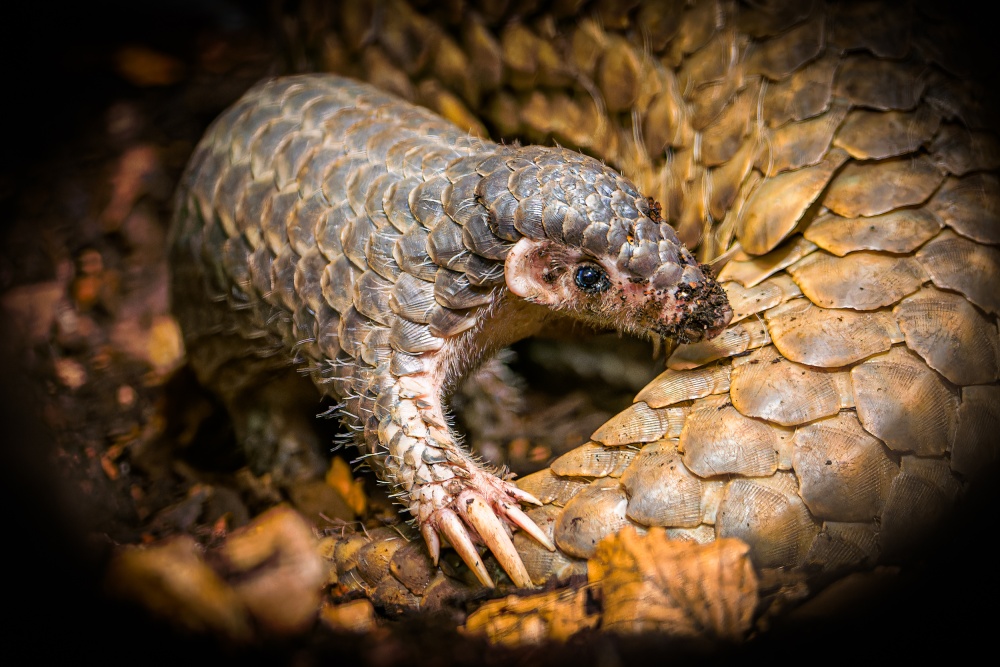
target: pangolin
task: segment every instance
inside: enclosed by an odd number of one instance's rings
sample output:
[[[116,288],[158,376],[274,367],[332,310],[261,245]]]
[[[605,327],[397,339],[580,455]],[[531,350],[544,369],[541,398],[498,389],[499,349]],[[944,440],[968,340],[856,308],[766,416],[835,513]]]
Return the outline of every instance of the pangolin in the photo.
[[[659,214],[659,205],[641,194],[632,182],[598,160],[561,148],[500,145],[472,136],[434,114],[366,84],[333,75],[301,75],[267,80],[255,86],[214,122],[194,152],[179,187],[171,239],[172,297],[194,371],[237,412],[247,388],[268,382],[272,371],[294,367],[310,376],[319,392],[338,401],[336,413],[352,432],[364,458],[414,518],[436,564],[444,536],[484,585],[494,585],[475,544],[485,544],[518,587],[532,584],[508,533],[518,527],[550,551],[555,546],[519,505],[541,502],[477,462],[451,428],[445,401],[458,382],[503,347],[567,319],[593,327],[691,343],[716,336],[733,317],[725,294],[707,266],[699,264]]]
[[[388,0],[377,3],[347,3],[324,17],[302,10],[296,38],[310,47],[294,55],[321,54],[312,64],[365,78],[476,128],[482,122],[496,135],[576,147],[619,168],[664,205],[663,214],[704,261],[739,243],[743,252],[718,273],[735,314],[727,330],[711,341],[677,347],[662,374],[586,442],[516,483],[547,504],[526,510],[558,547],[551,553],[518,531],[512,539],[536,585],[587,573],[601,543],[631,524],[640,532],[663,527],[672,539],[706,543],[734,537],[749,545],[752,563],[767,578],[797,576],[819,587],[837,573],[905,560],[921,554],[928,533],[971,490],[989,488],[996,478],[1000,421],[1000,215],[1000,148],[993,78],[981,33],[962,19],[982,20],[952,3],[822,2],[552,2],[440,5]],[[403,575],[367,576],[354,560],[336,559],[342,582],[356,574],[377,606],[397,599],[402,586],[412,594],[414,610],[435,598]],[[622,587],[619,610],[633,615],[602,616],[602,628],[642,628],[633,588]],[[695,581],[696,559],[672,583],[694,610],[721,608],[687,592],[712,583],[711,576]],[[651,604],[659,628],[669,627],[661,608]],[[731,590],[720,588],[716,600],[732,600]]]

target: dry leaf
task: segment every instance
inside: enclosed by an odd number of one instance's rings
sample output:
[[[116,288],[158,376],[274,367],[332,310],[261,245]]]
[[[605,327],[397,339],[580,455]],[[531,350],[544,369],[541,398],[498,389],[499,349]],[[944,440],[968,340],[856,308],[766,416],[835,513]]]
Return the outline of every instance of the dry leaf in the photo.
[[[306,631],[313,624],[320,601],[320,589],[326,583],[327,569],[316,548],[316,542],[310,526],[298,513],[286,506],[278,506],[264,513],[244,528],[232,533],[218,551],[236,577],[232,584],[234,590],[263,631],[276,635],[291,635]]]
[[[368,633],[377,629],[377,623],[375,610],[371,601],[367,599],[358,599],[342,604],[333,604],[329,602],[324,602],[320,610],[320,619],[332,629],[336,631],[358,633]]]
[[[362,480],[354,478],[349,466],[341,457],[334,457],[325,478],[326,484],[336,490],[356,515],[362,515],[366,512],[367,501]]]
[[[177,82],[183,74],[184,66],[179,60],[167,55],[142,46],[127,46],[120,49],[115,56],[115,64],[119,74],[131,83],[140,87],[169,85]]]
[[[488,602],[470,615],[462,629],[470,633],[485,635],[491,642],[514,646],[540,643],[551,640],[564,641],[580,630],[596,627],[600,616],[587,613],[587,588],[582,588],[566,589],[526,596],[513,596]]]
[[[232,640],[245,641],[252,637],[251,621],[237,594],[202,559],[200,548],[188,535],[168,539],[149,547],[124,547],[116,553],[109,567],[106,585],[113,594],[136,602],[157,616],[187,630],[197,632],[210,632]]]
[[[632,527],[626,527],[618,533],[601,541],[594,557],[588,562],[588,579],[602,591],[604,611],[603,628],[623,633],[658,632],[685,637],[741,640],[749,628],[758,599],[758,581],[748,556],[749,546],[738,539],[727,538],[705,544],[669,539],[664,528],[654,527],[641,537]]]

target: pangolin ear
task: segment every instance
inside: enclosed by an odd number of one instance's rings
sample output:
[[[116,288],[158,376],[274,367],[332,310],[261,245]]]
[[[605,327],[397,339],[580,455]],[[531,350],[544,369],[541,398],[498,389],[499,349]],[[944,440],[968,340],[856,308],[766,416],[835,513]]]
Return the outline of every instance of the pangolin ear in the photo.
[[[559,301],[551,286],[544,281],[543,276],[550,255],[546,250],[548,242],[523,237],[509,250],[505,260],[505,277],[508,288],[513,294],[536,303],[553,306]]]

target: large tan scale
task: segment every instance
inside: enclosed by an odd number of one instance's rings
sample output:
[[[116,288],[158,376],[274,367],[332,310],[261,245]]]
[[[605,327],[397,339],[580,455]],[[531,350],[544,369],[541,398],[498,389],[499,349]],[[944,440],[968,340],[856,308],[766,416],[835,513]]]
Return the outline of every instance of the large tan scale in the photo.
[[[639,536],[661,528],[667,538],[700,544],[739,537],[759,574],[774,568],[833,572],[891,562],[913,547],[1000,458],[1000,334],[1000,142],[944,15],[886,3],[737,3],[731,2],[583,3],[576,13],[555,7],[522,16],[463,11],[447,23],[393,1],[380,31],[365,43],[350,29],[374,20],[364,9],[343,8],[342,25],[324,32],[328,67],[373,81],[478,130],[477,116],[506,136],[559,144],[601,156],[663,203],[663,214],[706,262],[736,247],[720,275],[735,313],[721,337],[673,350],[662,373],[587,442],[517,483],[545,504],[527,512],[559,548],[553,554],[517,533],[513,538],[535,585],[585,572],[602,539],[629,527]],[[364,581],[361,587],[377,592],[380,581]]]

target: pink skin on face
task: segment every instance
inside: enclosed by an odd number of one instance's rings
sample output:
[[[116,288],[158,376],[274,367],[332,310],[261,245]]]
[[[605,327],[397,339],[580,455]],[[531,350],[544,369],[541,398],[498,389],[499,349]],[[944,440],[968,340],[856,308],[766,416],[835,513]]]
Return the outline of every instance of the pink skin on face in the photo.
[[[676,339],[688,343],[713,337],[722,331],[732,318],[732,311],[721,288],[704,266],[678,265],[676,271],[679,282],[654,286],[653,281],[627,274],[610,258],[594,258],[579,249],[545,240],[523,238],[509,251],[505,264],[506,283],[511,292],[527,300],[573,316],[600,328],[610,328],[641,336],[653,334]],[[586,290],[577,283],[577,275],[581,267],[593,267],[604,275],[598,289]]]

